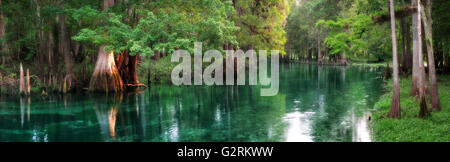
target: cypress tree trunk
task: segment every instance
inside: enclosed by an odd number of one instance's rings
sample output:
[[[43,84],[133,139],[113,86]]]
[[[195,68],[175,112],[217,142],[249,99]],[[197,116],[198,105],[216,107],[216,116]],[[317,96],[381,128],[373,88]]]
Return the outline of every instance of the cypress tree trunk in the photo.
[[[114,61],[114,55],[112,50],[108,53],[104,50],[105,46],[103,44],[99,49],[98,57],[94,71],[90,81],[89,88],[90,91],[107,91],[105,92],[111,91],[118,92],[123,91],[123,82],[118,70]]]
[[[411,45],[410,27],[408,22],[404,20],[403,19],[401,25],[402,33],[402,46],[403,48],[402,53],[403,51],[402,58],[402,71],[406,74],[408,74],[409,71],[412,67]]]
[[[153,59],[156,61],[160,60],[161,56],[160,51],[156,51],[154,54]]]
[[[148,86],[150,86],[151,82],[151,65],[150,67],[151,62],[148,67],[147,83]],[[151,60],[152,59],[149,59],[149,63]]]
[[[317,60],[318,64],[323,64],[322,58],[321,47],[321,43],[319,33],[317,37],[318,52]]]
[[[129,58],[129,62],[128,66],[129,70],[130,80],[128,84],[140,84],[139,79],[138,81],[137,68],[139,54],[137,54],[133,56],[130,55]]]
[[[119,92],[124,90],[123,83],[121,76],[115,63],[114,56],[114,51],[105,52],[105,45],[101,45],[99,49],[98,57],[94,71],[90,81],[89,88],[90,91],[103,91],[107,92],[110,91]],[[106,10],[110,7],[114,5],[114,0],[104,0],[104,4],[103,9]]]
[[[38,60],[40,71],[41,76],[45,76],[45,68],[46,54],[45,56],[46,44],[47,44],[44,39],[44,34],[43,25],[43,20],[41,16],[41,7],[38,1],[37,0],[33,0],[36,5],[37,18],[36,25],[37,29],[38,27],[38,32],[37,36],[39,41],[39,46],[37,50]]]
[[[24,73],[22,63],[20,63],[20,69],[19,76],[20,74],[19,79],[20,77],[19,82],[19,91],[22,96],[25,92],[25,88]]]
[[[129,58],[128,51],[122,51],[120,54],[116,55],[115,60],[116,66],[118,70],[124,85],[129,84],[130,77],[129,72],[128,64],[129,62]],[[123,87],[126,88],[126,87],[127,86]]]
[[[393,118],[401,118],[400,98],[399,93],[398,73],[399,67],[398,68],[397,51],[397,45],[395,23],[394,4],[393,0],[390,0],[390,5],[391,25],[392,40],[393,58],[393,95],[391,107],[389,112],[388,117]]]
[[[47,53],[46,58],[46,65],[48,69],[47,74],[49,78],[50,76],[53,68],[53,58],[52,60],[54,53],[53,55],[54,49],[53,50],[54,44],[53,40],[54,42],[53,36],[51,31],[48,31],[46,34],[46,44],[45,53]],[[51,78],[50,79],[51,81]]]
[[[418,15],[415,11],[412,16],[412,23],[413,29],[412,27],[413,35],[413,55],[412,64],[413,62],[412,71],[412,85],[410,93],[410,96],[416,96],[418,93],[418,89],[417,85],[418,79],[418,75],[420,72],[418,59],[419,51],[419,42],[420,38],[418,35]],[[412,6],[417,6],[417,0],[412,0]]]
[[[392,73],[391,73],[388,61],[386,61],[385,75],[385,79],[387,80],[392,78]]]
[[[61,37],[60,44],[61,42],[62,51],[64,58],[65,67],[66,71],[66,75],[65,78],[67,78],[67,82],[69,83],[69,89],[72,82],[75,77],[73,70],[73,65],[70,47],[70,41],[68,37],[65,17],[65,15],[64,13],[59,16],[60,26],[60,33]],[[59,2],[62,7],[64,7],[63,1],[61,1]]]
[[[113,0],[104,0],[103,10],[106,10],[111,7],[115,5],[115,1]]]
[[[421,4],[421,13],[420,13],[424,23],[425,35],[426,39],[425,40],[427,49],[428,63],[430,87],[431,105],[432,106],[431,111],[436,110],[440,111],[441,107],[438,93],[438,89],[436,81],[435,63],[434,58],[433,44],[432,37],[432,30],[431,9],[431,2],[430,0],[426,0],[426,9],[423,4],[422,6]]]
[[[139,54],[137,54],[133,56],[129,55],[128,51],[123,51],[121,54],[116,57],[115,62],[117,63],[117,67],[125,88],[132,87],[137,88],[142,85],[140,83],[138,79],[137,70],[137,66],[138,62]],[[129,90],[131,89],[126,89]]]
[[[0,39],[3,39],[5,37],[6,33],[5,26],[5,22],[2,10],[0,10]],[[8,51],[8,43],[6,41],[1,43],[1,50],[0,52],[2,56],[1,60],[2,62],[0,63],[5,64],[6,64],[6,60],[5,55]],[[0,8],[2,5],[2,0],[0,0]]]
[[[49,48],[49,54],[52,54],[51,59],[52,63],[51,75],[55,75],[59,74],[60,71],[59,66],[60,61],[59,57],[60,53],[60,45],[58,41],[58,35],[55,33],[58,33],[58,27],[56,23],[51,25],[55,26],[53,27],[51,32],[49,32],[50,36],[50,40],[51,38],[52,42],[48,42],[51,44],[51,48]],[[56,82],[55,83],[56,85]]]
[[[428,115],[428,111],[426,102],[425,83],[426,82],[425,77],[425,72],[423,59],[422,48],[422,33],[421,20],[421,16],[417,14],[417,33],[418,45],[417,49],[418,57],[418,72],[419,70],[418,78],[417,82],[420,106],[419,117],[424,117]],[[420,0],[416,0],[415,6],[417,6],[417,13],[421,13]]]
[[[31,85],[30,81],[30,77],[29,70],[28,67],[26,73],[27,71],[26,79],[27,77],[26,86],[26,94],[29,95],[31,94],[31,87],[30,83]]]
[[[404,69],[405,56],[406,52],[405,53],[406,49],[406,45],[405,34],[406,36],[405,30],[406,26],[405,21],[406,20],[400,19],[400,25],[401,41],[401,45],[402,53],[400,62],[401,62],[400,66],[400,70],[403,72],[407,72]]]
[[[405,26],[406,26],[405,37],[406,35],[406,45],[405,49],[406,47],[405,67],[407,70],[408,72],[411,68],[412,70],[412,59],[411,42],[411,36],[410,31],[411,27],[409,22],[407,22]]]
[[[126,51],[128,57],[126,66],[127,66],[128,73],[124,74],[127,76],[122,75],[123,82],[127,84],[126,88],[127,87],[129,87],[135,90],[140,86],[143,86],[139,81],[137,73],[137,68],[139,56],[139,52],[134,55],[129,55],[129,51]],[[126,21],[129,21],[133,23],[139,21],[139,18],[136,14],[134,7],[132,7],[128,9],[128,16],[126,17]],[[127,79],[126,81],[124,78],[125,76]]]
[[[308,54],[308,63],[310,63],[312,59],[312,53],[314,52],[313,49],[311,49]]]
[[[3,77],[1,71],[0,72],[0,99],[1,101],[2,89],[2,85]]]

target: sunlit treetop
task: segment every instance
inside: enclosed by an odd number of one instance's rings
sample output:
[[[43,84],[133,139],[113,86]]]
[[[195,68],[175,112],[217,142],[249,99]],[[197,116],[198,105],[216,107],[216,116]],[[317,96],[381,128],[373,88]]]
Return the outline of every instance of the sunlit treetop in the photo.
[[[166,52],[171,53],[177,49],[184,49],[189,51],[193,51],[193,45],[195,41],[203,42],[204,49],[220,49],[224,43],[237,44],[235,36],[237,29],[232,21],[227,18],[228,14],[233,11],[231,5],[228,1],[223,2],[219,0],[183,1],[179,0],[167,2],[159,0],[147,4],[133,3],[117,5],[106,11],[100,11],[91,6],[85,6],[79,9],[72,10],[74,19],[87,25],[72,39],[79,41],[86,41],[91,42],[97,45],[106,45],[106,50],[120,51],[129,50],[131,55],[139,54],[152,56],[154,51]],[[127,9],[123,9],[124,5],[128,5]]]
[[[241,49],[268,50],[280,50],[281,55],[285,53],[284,48],[286,41],[286,33],[284,29],[286,23],[286,19],[289,13],[290,5],[292,1],[288,0],[278,0],[256,1],[243,0],[241,1],[235,1],[234,7],[235,5],[236,13],[234,17],[236,25],[240,27],[237,38]]]

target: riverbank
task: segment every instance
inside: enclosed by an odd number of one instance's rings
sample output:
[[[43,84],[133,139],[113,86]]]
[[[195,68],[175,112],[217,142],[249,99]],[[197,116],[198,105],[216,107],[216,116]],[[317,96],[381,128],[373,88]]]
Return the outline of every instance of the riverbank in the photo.
[[[138,72],[138,76],[140,83],[148,84],[146,86],[164,85],[171,84],[171,73],[176,64],[175,64],[170,61],[171,57],[162,57],[159,59],[140,63],[137,68]],[[53,78],[49,81],[48,76],[39,75],[39,68],[32,64],[24,64],[23,69],[30,69],[30,93],[34,95],[39,95],[44,92],[49,95],[62,93],[64,85],[62,84],[64,80],[63,77],[64,74],[58,73],[52,75]],[[0,67],[0,94],[9,95],[19,95],[19,80],[20,76],[19,69],[19,65],[15,66],[7,67]],[[76,70],[75,74],[77,77],[77,81],[73,83],[76,87],[69,88],[68,94],[69,93],[82,91],[82,89],[87,89],[93,71],[91,66],[86,71],[80,70]],[[372,63],[361,61],[351,61],[351,63],[344,66],[359,66],[377,68],[384,67],[387,65],[383,62],[379,63]],[[317,65],[317,62],[291,62],[287,63],[281,62],[285,64],[293,63],[298,64],[306,64]],[[324,66],[343,66],[331,63],[329,64],[321,64]],[[208,63],[203,63],[205,69]]]
[[[392,80],[387,81],[385,88],[386,92],[375,105],[375,112],[373,112],[372,131],[373,129],[373,140],[379,142],[446,142],[450,141],[450,75],[440,75],[438,78],[438,82],[439,94],[442,107],[442,112],[432,112],[431,116],[425,119],[418,118],[419,106],[418,104],[414,102],[414,97],[410,97],[409,93],[411,86],[411,78],[401,78],[399,82],[400,88],[401,114],[401,119],[391,119],[386,117],[390,108],[392,97]]]

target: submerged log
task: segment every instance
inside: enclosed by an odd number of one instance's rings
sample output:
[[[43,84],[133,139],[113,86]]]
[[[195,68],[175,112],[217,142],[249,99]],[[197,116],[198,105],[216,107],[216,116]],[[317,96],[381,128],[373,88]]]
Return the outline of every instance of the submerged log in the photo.
[[[108,91],[120,92],[124,90],[123,82],[115,63],[113,51],[111,51],[108,53],[105,52],[105,47],[106,46],[102,45],[99,50],[98,58],[96,64],[93,75],[92,75],[89,86],[89,91],[110,92]]]

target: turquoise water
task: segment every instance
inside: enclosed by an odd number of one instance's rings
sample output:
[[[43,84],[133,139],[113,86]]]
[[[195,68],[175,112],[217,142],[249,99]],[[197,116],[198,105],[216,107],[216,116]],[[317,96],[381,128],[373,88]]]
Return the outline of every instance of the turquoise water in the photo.
[[[46,97],[36,96],[28,98],[11,97],[3,96],[0,101],[0,141],[52,142],[63,141],[164,141],[269,141],[370,141],[370,133],[367,126],[369,111],[382,93],[382,70],[368,67],[341,67],[291,64],[280,66],[280,88],[278,96],[268,97],[259,96],[260,86],[177,86],[163,85],[153,86],[141,93],[116,95],[104,95],[84,93]]]

